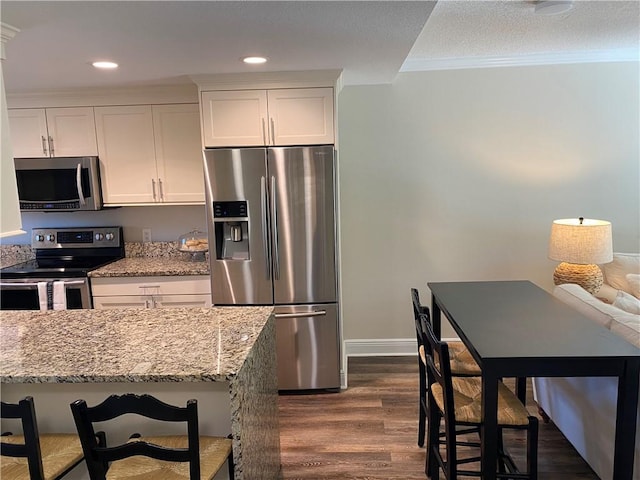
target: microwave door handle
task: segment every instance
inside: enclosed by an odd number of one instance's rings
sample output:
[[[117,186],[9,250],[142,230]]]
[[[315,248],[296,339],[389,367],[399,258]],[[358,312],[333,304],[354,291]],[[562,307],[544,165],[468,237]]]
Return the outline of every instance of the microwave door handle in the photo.
[[[81,163],[78,163],[77,167],[76,176],[76,182],[78,194],[80,205],[84,205],[86,204],[83,191],[82,188],[82,176],[81,178],[82,167]]]

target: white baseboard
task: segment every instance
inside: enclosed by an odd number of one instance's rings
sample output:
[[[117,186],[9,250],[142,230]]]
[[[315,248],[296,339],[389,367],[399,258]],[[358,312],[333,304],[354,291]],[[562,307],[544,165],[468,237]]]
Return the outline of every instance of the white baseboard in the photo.
[[[379,356],[415,356],[417,353],[417,344],[415,338],[405,339],[355,339],[345,340],[343,344],[343,368],[341,372],[341,388],[347,388],[348,357]],[[460,340],[456,338],[446,338],[445,341]]]
[[[344,341],[344,357],[355,356],[401,356],[416,355],[416,338],[409,339],[357,339]]]

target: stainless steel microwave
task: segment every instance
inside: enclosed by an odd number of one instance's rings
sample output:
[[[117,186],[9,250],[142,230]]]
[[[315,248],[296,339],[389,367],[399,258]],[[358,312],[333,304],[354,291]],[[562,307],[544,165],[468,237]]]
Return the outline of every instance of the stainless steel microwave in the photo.
[[[39,211],[78,211],[99,210],[103,207],[98,157],[54,157],[50,158],[18,158],[14,159],[20,210],[28,212]]]

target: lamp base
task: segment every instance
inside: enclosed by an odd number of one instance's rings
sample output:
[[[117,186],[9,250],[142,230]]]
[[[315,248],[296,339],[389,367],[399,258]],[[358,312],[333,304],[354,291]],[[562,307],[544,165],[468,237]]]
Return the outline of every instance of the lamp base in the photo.
[[[603,276],[600,268],[596,265],[573,264],[565,262],[561,262],[556,268],[553,275],[555,285],[571,283],[578,284],[591,294],[595,294],[603,285]]]

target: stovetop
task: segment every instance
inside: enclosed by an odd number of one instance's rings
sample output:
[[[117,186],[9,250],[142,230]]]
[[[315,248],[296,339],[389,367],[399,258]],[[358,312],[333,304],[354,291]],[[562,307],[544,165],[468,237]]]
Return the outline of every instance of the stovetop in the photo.
[[[122,227],[90,227],[82,228],[75,227],[71,228],[32,228],[32,247],[37,258],[0,269],[0,276],[4,279],[40,278],[54,279],[61,278],[86,277],[89,271],[93,270],[124,257],[124,244],[122,232]]]
[[[49,262],[39,262],[37,259],[31,260],[0,269],[0,277],[7,279],[34,278],[69,278],[86,277],[89,271],[96,269],[120,259],[121,257],[107,259],[103,258],[93,259],[93,261],[85,262],[81,265],[75,263],[70,265],[62,263],[56,264]]]

